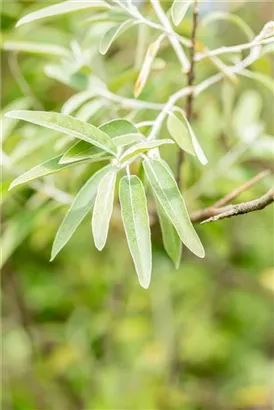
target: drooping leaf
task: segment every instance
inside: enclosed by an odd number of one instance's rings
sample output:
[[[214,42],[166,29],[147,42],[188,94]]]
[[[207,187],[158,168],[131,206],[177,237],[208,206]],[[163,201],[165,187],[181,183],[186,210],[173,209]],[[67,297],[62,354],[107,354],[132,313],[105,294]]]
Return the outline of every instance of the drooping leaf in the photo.
[[[94,204],[99,184],[104,175],[111,170],[111,165],[108,165],[95,173],[82,187],[76,196],[68,211],[63,220],[57,232],[53,245],[51,256],[51,262],[66,244],[72,236],[75,231],[79,225],[88,213],[92,208]]]
[[[204,153],[190,124],[188,120],[183,111],[184,110],[177,109],[176,112],[179,121],[183,122],[186,127],[187,127],[191,141],[193,149],[194,152],[197,157],[198,158],[202,165],[206,165],[208,161]],[[173,129],[174,125],[174,118],[172,117],[173,126],[171,131],[175,131],[175,129]],[[174,134],[173,138],[175,139],[175,135],[177,135],[177,132],[174,132]],[[184,141],[184,146],[189,149],[190,145],[188,148]],[[186,151],[190,153],[191,153],[191,148],[190,151]],[[178,122],[176,122],[177,126],[178,128]],[[183,130],[183,126],[181,126],[182,128],[182,132]],[[177,140],[182,142],[180,139]],[[177,141],[178,145],[180,144]]]
[[[205,256],[204,249],[196,232],[192,224],[183,198],[179,190],[173,175],[167,164],[162,159],[152,159],[146,158],[143,163],[146,175],[154,194],[162,207],[167,216],[170,220],[175,228],[182,241],[193,253],[202,258]]]
[[[123,222],[128,244],[138,277],[140,285],[145,289],[149,287],[151,276],[152,263],[151,244],[149,221],[146,198],[144,188],[140,179],[136,176],[125,176],[120,180],[119,195]]]
[[[20,26],[27,23],[46,18],[78,11],[90,8],[108,8],[110,7],[105,1],[101,0],[83,1],[79,0],[75,1],[71,1],[63,1],[59,3],[52,5],[46,7],[36,11],[30,13],[22,17],[18,22],[16,26]]]
[[[182,243],[180,238],[176,230],[157,199],[155,197],[156,201],[157,212],[159,219],[162,235],[164,247],[168,255],[174,263],[176,269],[178,269],[180,264],[182,251]]]
[[[165,37],[165,33],[159,36],[156,41],[149,45],[138,77],[136,82],[134,86],[134,97],[137,98],[141,93],[146,83],[152,67],[152,64],[157,54],[160,47],[162,41]]]
[[[40,43],[37,42],[23,41],[7,40],[9,41],[4,41],[1,48],[4,50],[13,51],[23,52],[33,54],[44,55],[48,55],[62,57],[68,57],[69,53],[67,49],[58,45],[52,44],[48,44],[40,42]]]
[[[161,140],[146,141],[139,143],[131,147],[123,153],[119,159],[120,162],[124,162],[140,154],[159,147],[162,145],[167,144],[171,144],[175,143],[171,140],[167,139],[166,139]]]
[[[90,144],[85,141],[79,141],[74,145],[70,148],[68,150],[61,158],[59,162],[61,164],[65,164],[75,162],[77,162],[81,160],[88,159],[94,162],[102,160],[104,160],[112,158],[110,154],[106,152],[101,150],[101,149]]]
[[[4,108],[3,109],[1,113],[1,119],[2,127],[1,134],[2,138],[2,142],[4,142],[9,135],[11,134],[15,127],[18,122],[18,120],[17,119],[4,117],[4,114],[10,111],[17,109],[28,109],[31,105],[31,99],[27,97],[23,97],[15,100],[10,104]]]
[[[55,130],[55,131],[64,133],[71,136],[88,142],[114,155],[118,152],[116,146],[107,134],[96,127],[92,125],[70,116],[53,112],[35,111],[12,111],[6,114],[9,118],[15,118],[20,119]]]
[[[195,153],[191,139],[188,128],[187,127],[184,122],[180,120],[177,114],[171,112],[168,116],[167,121],[167,127],[169,132],[171,136],[176,142],[180,148],[190,154],[195,156]]]
[[[62,157],[63,154],[62,154],[48,160],[43,163],[36,166],[27,171],[15,179],[11,184],[9,189],[11,189],[17,186],[33,180],[50,174],[55,173],[69,167],[73,165],[75,165],[75,163],[71,163],[61,164],[59,162]]]
[[[112,44],[119,36],[136,23],[134,20],[130,19],[122,23],[120,23],[112,27],[106,32],[101,41],[99,46],[99,50],[102,55],[105,55]]]
[[[173,23],[177,26],[180,24],[189,8],[193,0],[174,0],[171,9],[171,15]]]
[[[114,193],[117,173],[117,169],[113,169],[104,176],[99,184],[92,217],[92,229],[94,240],[95,245],[97,249],[101,251],[104,247],[106,243],[108,232],[110,219],[112,214],[113,209]]]

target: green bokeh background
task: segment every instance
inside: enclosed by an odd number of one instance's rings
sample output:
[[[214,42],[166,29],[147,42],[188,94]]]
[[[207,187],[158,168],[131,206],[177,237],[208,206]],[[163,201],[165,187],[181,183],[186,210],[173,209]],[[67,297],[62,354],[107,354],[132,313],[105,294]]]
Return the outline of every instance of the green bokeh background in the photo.
[[[8,193],[8,185],[20,170],[26,170],[56,153],[61,137],[35,126],[19,122],[3,145],[5,151],[2,190],[3,255],[5,262],[2,271],[2,405],[5,410],[125,410],[229,410],[240,409],[259,410],[271,409],[273,386],[273,208],[269,207],[262,211],[196,227],[206,250],[206,258],[202,261],[184,249],[180,268],[175,271],[164,250],[157,220],[152,227],[153,249],[153,269],[151,287],[146,291],[139,286],[122,228],[118,203],[112,219],[107,246],[99,253],[93,245],[89,215],[54,262],[49,263],[50,250],[55,233],[67,208],[27,185]],[[209,160],[207,167],[201,167],[196,159],[187,155],[182,168],[182,190],[190,211],[207,207],[264,169],[273,169],[273,94],[262,83],[239,76],[237,86],[226,80],[213,86],[195,100],[193,126]],[[44,70],[46,63],[59,64],[58,59],[18,52],[18,72],[12,52],[2,51],[2,109],[27,93],[32,110],[41,104],[44,109],[60,111],[65,101],[82,87],[91,66],[93,74],[101,77],[113,92],[133,98],[132,89],[139,72],[133,68],[136,49],[137,28],[126,33],[114,43],[107,56],[103,57],[96,51],[105,26],[82,27],[78,24],[88,12],[38,22],[15,29],[15,24],[19,17],[47,2],[11,1],[2,3],[2,33],[5,41],[10,39],[40,41],[69,47],[71,40],[77,39],[81,47],[92,50],[90,68],[82,67],[78,73],[78,90],[46,76]],[[166,44],[158,56],[166,62],[164,69],[154,69],[140,99],[165,102],[170,94],[186,84],[186,78],[179,68],[171,48]],[[212,8],[227,9],[244,19],[257,34],[274,11],[271,2],[207,2],[207,8],[202,5],[200,18]],[[198,40],[212,48],[248,41],[240,30],[227,22],[215,23],[198,29]],[[82,168],[71,168],[45,180],[73,196],[98,165]],[[90,121],[96,125],[128,113],[115,106],[103,107]],[[257,198],[269,189],[273,180],[271,174],[239,197],[242,201]],[[250,67],[252,71],[271,77],[273,69],[273,54],[265,54]],[[218,70],[207,60],[196,65],[196,82],[201,81]],[[173,146],[160,151],[174,170],[178,151]],[[135,121],[154,120],[156,113],[142,110],[135,117]],[[190,36],[191,14],[177,30],[183,35]],[[260,130],[252,142],[248,138],[256,127]],[[146,4],[144,12],[152,19],[152,9]],[[150,41],[156,37],[152,31],[147,35]],[[169,137],[163,128],[161,138]],[[28,86],[22,89],[23,76]],[[138,165],[131,171],[138,172]]]

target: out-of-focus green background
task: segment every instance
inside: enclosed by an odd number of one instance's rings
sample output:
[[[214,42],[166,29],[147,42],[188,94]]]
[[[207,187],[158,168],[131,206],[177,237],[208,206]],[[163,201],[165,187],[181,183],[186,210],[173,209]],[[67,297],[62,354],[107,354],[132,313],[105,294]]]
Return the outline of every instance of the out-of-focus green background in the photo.
[[[156,220],[152,228],[153,246],[153,270],[151,286],[147,291],[139,287],[122,228],[118,204],[115,210],[106,247],[101,253],[95,250],[91,234],[90,217],[86,219],[56,260],[49,264],[51,244],[67,207],[47,197],[40,188],[45,183],[73,196],[96,167],[70,169],[41,181],[39,187],[27,185],[10,192],[6,190],[14,177],[58,152],[63,138],[30,124],[8,122],[5,129],[7,137],[4,143],[2,195],[3,211],[2,328],[3,410],[104,410],[186,410],[271,409],[273,382],[272,370],[274,349],[273,330],[273,208],[269,207],[262,211],[196,227],[206,250],[206,258],[201,261],[184,248],[181,267],[176,272],[163,249],[159,227]],[[242,184],[262,170],[273,168],[273,93],[259,81],[239,76],[237,86],[226,80],[209,89],[195,100],[193,125],[209,160],[207,167],[201,167],[195,158],[187,156],[182,169],[182,188],[189,210],[204,208]],[[106,26],[98,24],[87,28],[78,24],[88,12],[42,21],[15,30],[15,23],[21,16],[47,2],[6,1],[2,5],[2,31],[4,40],[37,41],[69,47],[73,39],[91,53],[89,69],[104,80],[112,92],[130,97],[139,71],[134,68],[137,29],[128,32],[115,42],[107,56],[101,57],[96,49]],[[87,67],[80,67],[75,88],[46,75],[44,66],[61,64],[59,57],[4,51],[2,55],[2,109],[8,111],[10,103],[32,109],[59,110],[69,97],[83,88],[80,80],[86,81]],[[158,62],[140,99],[165,102],[170,94],[187,83],[179,68],[171,48],[167,45],[161,50]],[[213,10],[227,10],[244,19],[257,34],[268,20],[272,18],[273,6],[270,2],[211,2],[201,5],[200,19]],[[225,21],[198,28],[198,40],[212,47],[236,44],[248,41],[240,28]],[[242,195],[238,200],[249,200],[260,196],[270,188],[273,179],[271,174]],[[125,114],[116,106],[101,108],[90,121],[96,125]],[[272,53],[267,53],[251,66],[252,72],[272,77]],[[218,70],[209,62],[196,64],[196,82],[203,80]],[[172,147],[162,153],[174,170],[178,151]],[[190,36],[191,14],[178,29],[181,35]],[[134,119],[140,121],[155,119],[155,113],[141,111]],[[151,6],[145,5],[145,12],[152,18]]]

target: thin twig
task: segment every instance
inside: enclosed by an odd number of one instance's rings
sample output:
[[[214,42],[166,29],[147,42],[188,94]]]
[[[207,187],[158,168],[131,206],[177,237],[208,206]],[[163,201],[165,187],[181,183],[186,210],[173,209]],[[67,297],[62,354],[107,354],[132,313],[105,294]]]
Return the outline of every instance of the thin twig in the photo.
[[[272,188],[265,194],[259,198],[254,200],[234,205],[231,205],[228,210],[221,213],[205,220],[205,221],[201,222],[202,224],[215,221],[222,219],[228,218],[234,216],[239,215],[264,209],[267,206],[274,202],[274,189]]]
[[[192,222],[200,222],[216,215],[218,215],[224,212],[224,209],[220,208],[228,204],[230,202],[252,186],[270,174],[270,170],[266,170],[259,173],[253,178],[242,185],[227,195],[223,198],[219,200],[212,205],[204,209],[196,211],[191,214],[191,218]],[[228,208],[231,209],[231,206]]]
[[[193,2],[193,18],[191,38],[190,59],[190,68],[188,74],[188,86],[192,91],[188,94],[187,98],[186,109],[186,116],[190,122],[192,115],[193,97],[194,95],[192,87],[194,80],[195,74],[194,70],[195,66],[195,54],[196,40],[196,36],[198,21],[198,8],[197,1],[195,0]],[[184,158],[184,151],[180,149],[179,152],[177,166],[177,182],[179,188],[181,185],[181,168]]]

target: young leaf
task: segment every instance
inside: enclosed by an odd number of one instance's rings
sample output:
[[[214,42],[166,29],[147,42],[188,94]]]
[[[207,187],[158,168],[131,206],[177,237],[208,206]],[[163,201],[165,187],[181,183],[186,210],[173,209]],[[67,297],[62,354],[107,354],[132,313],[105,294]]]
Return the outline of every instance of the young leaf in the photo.
[[[113,208],[114,195],[115,185],[117,173],[117,169],[113,169],[108,173],[104,176],[99,184],[92,217],[92,229],[94,240],[95,246],[100,252],[104,247],[106,243],[108,232],[110,219],[112,214]]]
[[[152,64],[158,52],[160,45],[162,41],[165,37],[165,33],[159,36],[156,41],[149,45],[138,77],[136,82],[134,86],[134,97],[137,98],[141,93],[146,83],[151,70]]]
[[[162,139],[164,140],[145,141],[137,144],[131,147],[123,153],[119,159],[120,162],[124,162],[142,153],[147,152],[147,151],[158,147],[165,144],[171,144],[175,143],[171,140],[167,139]]]
[[[77,11],[90,8],[107,8],[111,7],[103,0],[81,1],[82,0],[75,1],[71,1],[67,0],[69,1],[64,1],[41,9],[28,14],[22,17],[18,22],[16,26],[18,26],[34,21],[46,18]]]
[[[179,109],[179,113],[181,120],[178,121],[183,121],[185,126],[187,127],[192,144],[195,154],[201,163],[202,165],[206,165],[208,161],[196,137],[190,124],[183,111]],[[184,146],[186,147],[185,143],[184,141]],[[174,122],[174,117],[173,120]]]
[[[120,180],[119,195],[123,222],[128,244],[133,260],[140,284],[143,288],[147,289],[150,283],[152,266],[151,243],[149,221],[146,198],[144,188],[140,180],[137,176],[125,176]]]
[[[3,50],[23,52],[32,54],[47,55],[62,57],[68,57],[69,53],[67,49],[58,45],[52,44],[34,42],[26,41],[20,41],[11,40],[7,41],[4,41],[2,46]]]
[[[190,136],[189,131],[185,124],[180,120],[176,114],[172,113],[171,112],[168,116],[167,121],[167,128],[169,132],[172,137],[176,142],[181,149],[189,153],[190,154],[195,156],[195,152],[193,146]]]
[[[60,132],[70,135],[74,137],[88,142],[114,155],[117,153],[117,147],[107,134],[103,132],[99,129],[92,125],[70,116],[53,112],[35,111],[12,111],[4,115],[10,118],[15,118],[24,120]]]
[[[88,159],[94,162],[102,160],[104,160],[112,158],[110,154],[106,152],[101,150],[101,149],[90,144],[85,141],[79,141],[74,145],[70,148],[68,150],[61,158],[59,162],[59,164],[65,164],[75,162],[77,162],[81,160]]]
[[[177,26],[180,24],[184,17],[193,0],[174,0],[171,9],[171,15],[173,23]]]
[[[173,225],[165,213],[165,212],[156,197],[156,204],[157,212],[159,219],[162,235],[164,247],[168,255],[174,263],[176,269],[178,269],[180,264],[182,251],[182,242]]]
[[[170,220],[175,228],[182,241],[193,253],[202,258],[205,256],[204,249],[196,232],[192,224],[183,198],[179,190],[173,175],[168,166],[162,159],[152,159],[146,158],[143,163],[146,175],[147,178],[155,195],[167,216]]]
[[[99,50],[102,55],[105,55],[112,44],[120,35],[136,23],[134,20],[130,19],[120,24],[120,23],[112,27],[106,32],[101,41],[99,46]]]
[[[108,165],[95,173],[82,187],[76,196],[68,211],[63,220],[58,230],[54,241],[50,260],[52,261],[61,250],[66,244],[72,236],[75,231],[79,225],[94,205],[95,199],[99,184],[104,175],[110,171],[112,166]]]
[[[27,171],[15,179],[11,184],[9,188],[10,189],[14,188],[14,187],[25,183],[44,176],[60,171],[73,165],[75,165],[75,163],[71,163],[61,164],[59,162],[62,157],[63,154],[62,154],[48,160],[43,163],[36,166]]]

